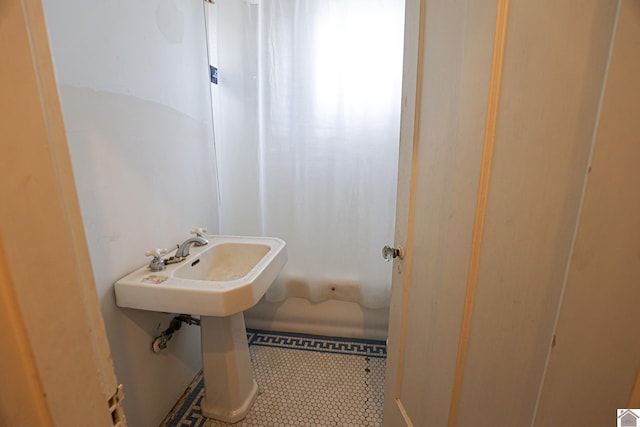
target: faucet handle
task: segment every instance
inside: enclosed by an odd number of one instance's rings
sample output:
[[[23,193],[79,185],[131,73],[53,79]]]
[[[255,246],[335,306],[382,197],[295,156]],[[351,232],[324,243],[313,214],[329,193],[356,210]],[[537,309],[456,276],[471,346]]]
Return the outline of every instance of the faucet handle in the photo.
[[[157,272],[161,271],[165,269],[165,260],[162,259],[161,256],[167,253],[167,249],[156,248],[145,252],[145,256],[151,256],[154,258],[149,262],[149,267],[152,272]]]
[[[191,234],[195,234],[199,237],[203,237],[203,233],[207,232],[207,228],[203,227],[199,228],[195,228],[190,231]]]
[[[145,252],[145,256],[151,256],[155,258],[158,258],[163,255],[167,253],[169,251],[165,248],[161,249],[159,248],[155,248],[151,250]]]

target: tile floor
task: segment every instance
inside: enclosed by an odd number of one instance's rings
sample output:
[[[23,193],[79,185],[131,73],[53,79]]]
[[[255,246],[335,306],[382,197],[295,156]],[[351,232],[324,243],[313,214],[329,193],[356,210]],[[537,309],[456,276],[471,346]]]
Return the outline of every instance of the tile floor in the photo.
[[[384,375],[386,350],[384,341],[360,340],[249,330],[248,335],[252,363],[260,391],[255,403],[245,419],[235,424],[229,424],[205,418],[201,414],[199,405],[204,393],[201,375],[197,377],[162,425],[169,427],[275,426],[380,426],[382,422]]]

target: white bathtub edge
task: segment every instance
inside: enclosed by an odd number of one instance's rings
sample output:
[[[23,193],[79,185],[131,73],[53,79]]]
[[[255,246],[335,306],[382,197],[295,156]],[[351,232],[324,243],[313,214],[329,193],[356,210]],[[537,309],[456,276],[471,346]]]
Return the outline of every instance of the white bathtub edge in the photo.
[[[246,326],[251,329],[309,334],[349,338],[354,338],[378,340],[386,340],[388,328],[388,308],[378,309],[369,309],[356,303],[333,300],[329,300],[319,303],[313,303],[303,298],[288,298],[280,303],[272,303],[262,300],[255,306],[244,313]]]

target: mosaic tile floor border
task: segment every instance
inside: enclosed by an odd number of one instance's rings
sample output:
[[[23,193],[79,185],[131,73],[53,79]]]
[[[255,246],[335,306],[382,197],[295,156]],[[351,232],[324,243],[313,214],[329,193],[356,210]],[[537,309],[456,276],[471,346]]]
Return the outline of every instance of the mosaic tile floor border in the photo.
[[[327,337],[293,333],[246,330],[256,377],[261,389],[261,394],[246,419],[233,426],[380,426],[382,418],[382,405],[386,348],[384,341]],[[199,406],[204,392],[201,372],[194,380],[161,426],[172,427],[215,427],[231,425],[202,417]],[[278,363],[286,366],[284,373],[277,368]]]
[[[368,340],[363,339],[317,336],[304,334],[264,331],[248,329],[247,336],[250,346],[265,346],[274,347],[339,354],[347,354],[380,358],[386,358],[386,346],[384,341]]]

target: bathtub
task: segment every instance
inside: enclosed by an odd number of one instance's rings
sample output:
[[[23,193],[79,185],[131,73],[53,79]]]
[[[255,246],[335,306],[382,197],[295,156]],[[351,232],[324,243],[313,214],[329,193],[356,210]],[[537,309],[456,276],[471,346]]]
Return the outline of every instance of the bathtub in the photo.
[[[357,338],[379,340],[386,340],[387,336],[389,308],[372,309],[364,307],[356,303],[331,299],[316,303],[304,298],[294,297],[289,297],[280,302],[269,302],[264,298],[252,308],[244,312],[246,327],[253,329],[310,334],[350,338]]]

